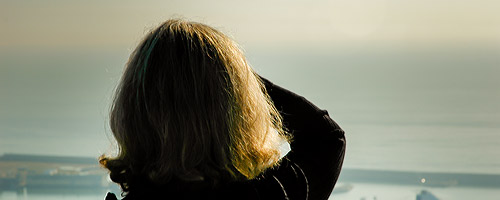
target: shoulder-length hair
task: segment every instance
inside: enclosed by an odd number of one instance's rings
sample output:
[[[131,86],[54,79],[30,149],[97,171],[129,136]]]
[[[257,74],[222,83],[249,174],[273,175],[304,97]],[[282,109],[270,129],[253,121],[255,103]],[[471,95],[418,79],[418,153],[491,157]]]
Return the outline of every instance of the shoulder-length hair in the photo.
[[[281,117],[271,101],[260,79],[248,64],[242,52],[233,40],[213,28],[203,24],[176,20],[168,20],[150,32],[143,40],[131,55],[115,95],[110,114],[110,127],[120,149],[116,157],[101,156],[100,163],[109,170],[111,179],[120,184],[125,191],[133,184],[133,179],[141,177],[157,183],[165,183],[174,178],[187,181],[202,180],[220,181],[224,177],[228,177],[232,180],[244,180],[253,179],[267,169],[276,165],[280,158],[279,145],[288,138],[283,129]]]

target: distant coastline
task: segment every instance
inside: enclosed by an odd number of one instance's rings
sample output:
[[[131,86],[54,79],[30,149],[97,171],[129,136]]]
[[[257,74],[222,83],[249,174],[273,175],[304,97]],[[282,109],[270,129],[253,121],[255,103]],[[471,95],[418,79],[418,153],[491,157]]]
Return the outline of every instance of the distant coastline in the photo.
[[[34,162],[57,163],[80,164],[92,165],[96,165],[97,163],[97,158],[87,157],[64,156],[44,155],[24,154],[6,153],[0,156],[0,162],[20,161],[23,162]]]
[[[413,185],[432,187],[471,187],[492,188],[496,188],[500,187],[500,174],[488,174],[466,173],[427,172],[405,171],[381,170],[359,169],[346,169],[342,169],[339,181],[346,182],[354,182],[373,183],[390,184]]]
[[[107,188],[112,185],[105,170],[98,166],[97,158],[85,157],[58,156],[42,155],[13,154],[5,154],[0,156],[0,190],[17,190],[20,188],[41,189],[46,188],[78,188],[82,189],[99,188]],[[433,187],[467,187],[496,188],[500,187],[500,174],[449,173],[439,172],[425,172],[405,171],[383,170],[357,169],[343,168],[338,182],[353,183],[357,182],[368,183],[391,184],[414,185]]]
[[[32,189],[46,189],[50,188],[67,189],[93,189],[106,188],[110,186],[105,170],[99,167],[96,158],[63,156],[36,155],[20,154],[5,154],[0,156],[0,190],[17,190],[25,188]]]

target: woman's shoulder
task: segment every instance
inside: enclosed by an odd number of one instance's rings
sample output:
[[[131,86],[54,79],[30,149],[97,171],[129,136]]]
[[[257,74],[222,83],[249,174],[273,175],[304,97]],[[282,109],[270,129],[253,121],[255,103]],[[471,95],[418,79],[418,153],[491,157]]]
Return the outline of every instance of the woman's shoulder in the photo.
[[[222,183],[213,187],[201,186],[195,183],[185,184],[168,184],[159,186],[143,187],[135,189],[132,188],[125,196],[122,200],[153,199],[184,199],[188,200],[195,199],[222,199],[263,200],[286,199],[307,199],[308,193],[308,184],[306,176],[299,165],[290,161],[285,157],[279,166],[268,170],[255,179],[246,181],[234,181]],[[105,200],[118,200],[118,198],[112,193],[108,193]]]
[[[309,187],[308,179],[305,174],[300,165],[290,160],[285,156],[278,167],[272,168],[268,170],[257,179],[253,181],[256,189],[259,194],[260,199],[308,199]]]

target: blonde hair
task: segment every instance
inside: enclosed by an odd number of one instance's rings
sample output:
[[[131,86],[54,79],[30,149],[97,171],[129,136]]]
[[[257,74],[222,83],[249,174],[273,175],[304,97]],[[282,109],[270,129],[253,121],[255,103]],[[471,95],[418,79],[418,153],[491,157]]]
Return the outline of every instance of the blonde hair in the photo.
[[[110,115],[110,127],[119,147],[118,157],[101,156],[100,163],[109,170],[111,179],[120,184],[125,191],[134,184],[134,180],[144,177],[155,183],[165,183],[174,178],[186,181],[203,180],[220,181],[224,179],[239,180],[253,179],[267,169],[277,165],[280,158],[279,145],[289,139],[283,128],[281,117],[271,101],[260,78],[250,67],[238,45],[228,37],[213,28],[203,24],[178,20],[168,20],[150,32],[132,54],[116,92]]]

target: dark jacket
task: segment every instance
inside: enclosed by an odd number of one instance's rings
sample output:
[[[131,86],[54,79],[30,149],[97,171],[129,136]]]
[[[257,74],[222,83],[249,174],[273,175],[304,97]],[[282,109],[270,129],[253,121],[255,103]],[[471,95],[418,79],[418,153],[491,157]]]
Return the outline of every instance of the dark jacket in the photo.
[[[272,83],[266,79],[262,78],[268,92],[276,107],[281,113],[285,127],[294,136],[290,145],[291,151],[283,158],[279,167],[268,170],[256,179],[248,181],[232,182],[226,182],[214,187],[201,183],[193,184],[176,182],[168,185],[159,186],[146,184],[140,189],[130,191],[123,200],[148,199],[234,199],[276,200],[280,199],[293,200],[297,199],[304,200],[319,200],[328,199],[334,187],[341,170],[345,152],[345,139],[343,130],[331,119],[326,110],[321,110],[303,97]],[[113,194],[108,194],[107,199],[116,199]]]

